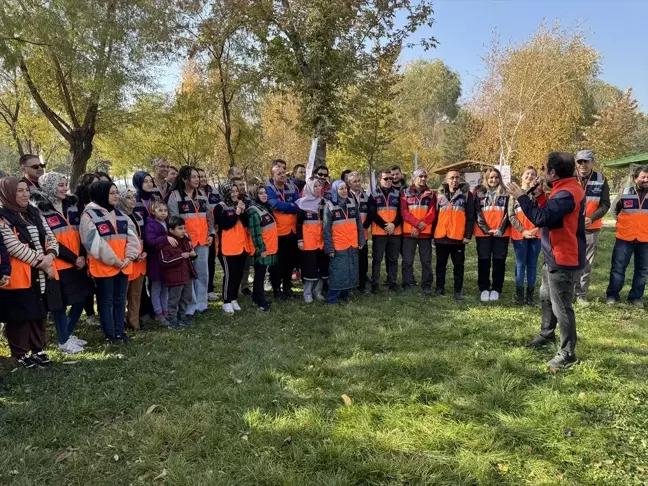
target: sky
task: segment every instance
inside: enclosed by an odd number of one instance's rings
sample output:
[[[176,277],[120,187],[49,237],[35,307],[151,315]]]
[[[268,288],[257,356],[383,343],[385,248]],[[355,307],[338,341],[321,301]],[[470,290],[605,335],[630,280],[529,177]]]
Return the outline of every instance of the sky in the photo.
[[[580,27],[584,32],[587,40],[602,56],[600,77],[605,81],[622,89],[633,88],[633,95],[639,102],[640,109],[648,113],[648,0],[438,0],[433,2],[435,23],[432,28],[422,29],[412,37],[412,42],[422,36],[434,36],[439,43],[436,48],[425,52],[420,46],[404,50],[401,59],[403,64],[415,59],[441,59],[452,69],[460,74],[462,82],[463,99],[469,98],[476,82],[484,74],[482,58],[486,53],[494,34],[498,34],[501,44],[517,43],[527,39],[544,19],[550,26],[557,19],[564,28]],[[166,69],[162,82],[164,89],[172,90],[177,85],[179,77],[178,65]]]

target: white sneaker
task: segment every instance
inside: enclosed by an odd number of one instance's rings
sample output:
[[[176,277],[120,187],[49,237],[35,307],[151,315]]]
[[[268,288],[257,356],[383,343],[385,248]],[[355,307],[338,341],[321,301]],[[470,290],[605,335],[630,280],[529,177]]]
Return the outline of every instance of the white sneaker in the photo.
[[[227,314],[234,314],[234,309],[232,303],[226,303],[224,304],[223,305],[223,311]]]
[[[80,347],[82,347],[88,344],[88,342],[77,337],[73,335],[71,335],[69,339],[72,342]]]
[[[208,296],[208,301],[212,302],[217,301],[219,300],[219,296],[214,292],[210,292],[212,293],[208,293],[207,298]]]
[[[240,306],[236,300],[233,300],[231,303],[231,305],[234,311],[241,311],[241,307]]]
[[[71,341],[72,340],[68,340],[66,343],[58,345],[58,350],[64,353],[65,354],[77,354],[82,352],[85,350],[80,346],[79,346]]]
[[[486,290],[481,293],[481,297],[480,298],[482,302],[488,302],[490,299],[490,292],[487,290]]]
[[[499,299],[499,294],[498,292],[493,290],[493,291],[490,292],[490,301],[498,301]]]

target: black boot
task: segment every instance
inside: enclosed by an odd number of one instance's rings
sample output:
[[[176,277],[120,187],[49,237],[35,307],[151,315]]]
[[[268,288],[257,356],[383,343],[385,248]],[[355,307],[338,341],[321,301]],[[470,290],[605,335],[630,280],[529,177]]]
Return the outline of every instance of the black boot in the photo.
[[[524,288],[523,286],[516,286],[516,304],[519,305],[525,305]]]
[[[532,287],[528,287],[530,288],[527,288],[526,297],[526,305],[535,305],[534,298],[534,293],[535,289]]]

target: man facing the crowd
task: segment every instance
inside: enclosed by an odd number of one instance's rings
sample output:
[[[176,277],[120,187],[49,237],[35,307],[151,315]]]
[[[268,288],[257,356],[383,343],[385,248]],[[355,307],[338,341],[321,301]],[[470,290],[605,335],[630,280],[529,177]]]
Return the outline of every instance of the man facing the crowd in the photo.
[[[163,201],[165,201],[167,196],[170,191],[170,185],[167,179],[169,172],[169,164],[164,158],[158,157],[152,161],[154,187],[151,192],[157,196]]]
[[[377,189],[370,197],[368,203],[369,217],[372,223],[371,227],[372,239],[372,293],[379,293],[380,268],[384,256],[386,258],[387,280],[390,291],[397,291],[398,258],[401,244],[402,229],[401,224],[400,197],[398,191],[392,188],[392,174],[389,169],[381,171]]]
[[[507,186],[509,194],[517,200],[525,216],[537,227],[542,229],[542,245],[544,256],[540,294],[542,318],[540,334],[533,339],[529,345],[533,348],[540,348],[555,343],[555,330],[558,323],[560,327],[560,350],[547,364],[550,370],[569,367],[577,363],[575,349],[577,338],[575,313],[572,306],[575,286],[585,265],[586,242],[585,233],[585,192],[575,175],[575,161],[572,153],[562,152],[552,152],[547,156],[544,180],[540,179],[540,183],[548,182],[552,189],[548,199],[543,193],[536,201],[532,201],[523,189],[513,182]]]
[[[454,281],[454,298],[459,301],[465,300],[462,291],[463,287],[465,263],[465,247],[472,237],[475,217],[474,199],[468,184],[461,182],[461,174],[457,171],[449,171],[446,175],[445,183],[439,189],[436,203],[437,219],[434,232],[434,238],[437,256],[436,271],[437,282],[435,295],[440,296],[445,295],[446,270],[449,256],[452,260]]]
[[[41,162],[38,156],[31,154],[25,154],[19,158],[20,169],[24,176],[21,182],[26,182],[29,188],[35,187],[36,188],[40,188],[38,181],[39,177],[43,175],[46,164]]]
[[[278,236],[278,263],[270,267],[270,276],[275,298],[282,299],[293,296],[291,279],[293,270],[298,265],[298,252],[296,227],[297,221],[297,207],[295,203],[299,197],[297,190],[293,185],[288,183],[285,169],[282,165],[276,164],[272,168],[272,177],[269,181],[266,190],[268,197],[268,202],[272,208],[276,220]]]
[[[576,156],[576,168],[578,178],[586,194],[586,210],[585,225],[586,247],[586,264],[576,285],[575,294],[577,303],[582,306],[589,306],[587,296],[595,258],[597,251],[599,238],[602,225],[602,219],[610,208],[609,184],[602,173],[594,171],[594,153],[590,150],[580,150]]]
[[[403,289],[411,289],[414,285],[413,265],[417,246],[419,250],[419,256],[422,268],[421,284],[424,295],[431,296],[433,279],[432,268],[432,225],[435,219],[436,211],[436,195],[427,187],[427,172],[423,169],[417,169],[413,174],[412,183],[409,187],[401,191],[401,211],[403,222],[403,260],[402,264],[403,284]]]
[[[362,186],[362,180],[360,172],[354,171],[347,174],[347,184],[349,187],[349,194],[353,199],[359,210],[362,224],[364,229],[365,241],[368,241],[368,229],[372,221],[368,216],[368,204],[369,198]],[[358,290],[363,293],[370,293],[366,287],[368,272],[368,245],[365,244],[359,251],[359,285]]]
[[[625,279],[625,272],[632,256],[634,255],[634,272],[631,290],[628,295],[628,301],[632,304],[642,308],[644,304],[642,300],[648,274],[648,166],[644,165],[636,168],[633,173],[634,183],[624,189],[615,200],[613,204],[613,213],[617,220],[616,229],[616,239],[613,251],[609,283],[607,290],[607,304],[612,305],[618,302]]]
[[[392,185],[393,189],[400,191],[407,188],[407,184],[406,183],[404,174],[402,172],[401,167],[397,165],[394,165],[390,168],[393,179]]]
[[[302,164],[297,164],[293,169],[291,178],[290,179],[291,183],[298,189],[300,196],[306,183],[306,167]]]

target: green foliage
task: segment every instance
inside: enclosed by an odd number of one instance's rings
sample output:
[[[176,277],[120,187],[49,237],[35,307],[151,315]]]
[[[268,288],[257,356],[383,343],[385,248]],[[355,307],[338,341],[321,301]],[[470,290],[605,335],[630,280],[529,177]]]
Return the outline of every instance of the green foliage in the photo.
[[[468,148],[470,142],[478,130],[479,122],[469,110],[465,109],[460,109],[454,121],[444,126],[444,135],[442,140],[443,164],[449,164],[468,159]]]

